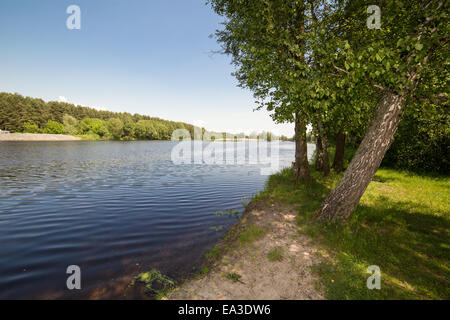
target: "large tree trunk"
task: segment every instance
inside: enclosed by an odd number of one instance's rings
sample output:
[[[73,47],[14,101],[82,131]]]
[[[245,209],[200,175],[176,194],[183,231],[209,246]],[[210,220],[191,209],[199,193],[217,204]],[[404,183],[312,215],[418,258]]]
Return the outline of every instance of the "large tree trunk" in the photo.
[[[295,116],[295,136],[296,148],[295,152],[294,175],[296,181],[303,182],[307,182],[311,180],[311,178],[308,160],[307,153],[306,125],[306,120],[297,113]]]
[[[322,160],[322,141],[320,133],[316,125],[315,132],[316,143],[315,158],[315,170],[320,172],[320,170],[321,172],[323,167]]]
[[[324,127],[323,123],[320,121],[318,121],[318,125],[319,133],[321,144],[320,154],[319,156],[321,164],[321,171],[323,172],[324,176],[328,176],[330,173],[330,164],[328,148],[328,141],[327,134]]]
[[[385,154],[394,140],[394,136],[401,118],[402,109],[405,99],[401,96],[386,90],[381,98],[373,119],[369,128],[347,170],[335,189],[330,193],[315,216],[315,220],[330,220],[334,221],[348,218],[352,213],[356,207],[378,168]]]
[[[336,139],[336,147],[334,159],[333,164],[333,168],[336,172],[340,172],[344,171],[344,164],[345,146],[345,142],[346,138],[342,128],[341,128],[337,134]]]

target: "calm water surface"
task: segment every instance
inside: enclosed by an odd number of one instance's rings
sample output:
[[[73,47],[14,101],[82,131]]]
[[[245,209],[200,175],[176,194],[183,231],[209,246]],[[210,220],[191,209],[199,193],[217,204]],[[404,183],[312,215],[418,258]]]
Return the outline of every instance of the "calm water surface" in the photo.
[[[139,298],[143,292],[128,292],[126,288],[131,278],[141,272],[156,268],[174,279],[193,271],[199,264],[205,250],[213,246],[237,219],[225,216],[219,217],[213,213],[230,209],[242,211],[244,201],[263,188],[267,177],[260,174],[260,165],[173,165],[170,155],[175,142],[1,142],[0,147],[0,299],[81,298]],[[80,265],[82,276],[82,290],[69,291],[66,287],[66,268],[70,265]],[[294,160],[294,144],[288,142],[280,144],[280,163],[287,167]],[[309,145],[311,154],[315,146]]]

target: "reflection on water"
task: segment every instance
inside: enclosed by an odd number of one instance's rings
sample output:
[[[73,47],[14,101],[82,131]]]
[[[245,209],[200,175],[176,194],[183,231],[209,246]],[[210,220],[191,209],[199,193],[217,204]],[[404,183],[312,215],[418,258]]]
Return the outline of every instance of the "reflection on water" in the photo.
[[[133,275],[154,267],[173,277],[189,272],[198,264],[205,249],[212,246],[236,220],[226,216],[218,217],[213,213],[229,209],[242,210],[242,201],[262,189],[268,176],[260,176],[260,167],[256,165],[173,165],[170,156],[174,142],[2,142],[0,146],[0,298],[139,298],[143,292],[131,292],[126,287]],[[83,290],[66,290],[66,267],[73,264],[81,266]],[[294,143],[280,143],[280,164],[287,167],[294,159]],[[213,228],[223,224],[226,229]]]

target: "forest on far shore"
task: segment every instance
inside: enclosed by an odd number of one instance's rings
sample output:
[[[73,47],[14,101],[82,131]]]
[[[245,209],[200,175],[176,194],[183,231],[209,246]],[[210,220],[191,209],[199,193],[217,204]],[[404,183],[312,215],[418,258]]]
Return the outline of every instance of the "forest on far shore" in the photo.
[[[193,138],[195,126],[187,123],[170,121],[144,115],[97,110],[93,108],[78,106],[69,103],[59,102],[46,102],[41,99],[26,97],[19,94],[0,92],[0,129],[12,132],[66,134],[80,136],[88,140],[170,140],[173,131],[177,129],[187,129]],[[401,124],[396,134],[395,141],[386,155],[383,164],[391,167],[407,169],[417,171],[436,172],[448,174],[448,154],[449,144],[448,131],[449,113],[446,106],[428,104],[419,110],[407,111]],[[360,143],[363,137],[364,130],[350,131],[346,138],[348,147],[355,148]],[[306,139],[308,143],[317,143],[317,132],[313,130],[306,133]],[[241,133],[231,135],[239,139],[250,138],[259,135],[255,132],[248,135]],[[336,139],[334,135],[330,134],[330,145],[336,145]],[[279,136],[281,141],[293,141],[293,137]],[[267,139],[271,140],[273,135],[267,131]],[[225,133],[212,133],[212,135],[220,136]],[[262,132],[260,136],[266,134]]]
[[[69,103],[53,101],[47,102],[37,98],[25,97],[19,94],[0,92],[0,129],[21,133],[32,133],[65,134],[79,136],[89,140],[170,140],[174,129],[187,129],[193,138],[195,126],[187,123],[170,121],[144,115],[98,110],[93,108],[73,105]],[[267,136],[268,141],[274,136],[269,132],[254,133],[247,135],[243,133],[233,134],[221,132],[209,132],[210,136],[219,137],[232,136],[239,139]],[[288,137],[280,136],[280,140],[287,141]],[[202,134],[206,130],[202,128]]]
[[[102,139],[133,140],[138,139],[169,140],[173,131],[177,129],[186,129],[192,134],[194,130],[194,126],[186,123],[170,121],[148,116],[123,112],[121,113],[99,110],[93,108],[78,106],[68,103],[52,101],[48,102],[37,98],[25,97],[19,94],[4,93],[0,94],[0,128],[12,132],[37,133],[64,134],[84,136],[84,138],[93,140]]]

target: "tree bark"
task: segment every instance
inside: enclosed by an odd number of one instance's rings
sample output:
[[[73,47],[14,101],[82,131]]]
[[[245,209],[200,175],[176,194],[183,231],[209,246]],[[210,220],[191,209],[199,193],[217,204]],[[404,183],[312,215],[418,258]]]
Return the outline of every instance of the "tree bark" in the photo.
[[[324,127],[323,123],[320,121],[318,121],[319,135],[321,138],[321,148],[320,152],[321,170],[323,172],[324,176],[328,176],[330,173],[330,164],[328,148],[328,141],[327,134]]]
[[[394,135],[400,122],[404,100],[403,96],[393,93],[389,91],[385,91],[380,100],[372,121],[358,149],[347,170],[335,189],[329,194],[318,211],[315,216],[315,220],[328,220],[334,221],[346,219],[351,215],[356,207],[378,168],[385,154],[394,140]]]
[[[296,112],[295,119],[295,134],[296,148],[295,152],[294,175],[296,181],[301,182],[307,182],[311,180],[311,178],[308,160],[307,153],[306,125],[306,121],[305,118],[300,116]]]
[[[346,138],[342,128],[341,128],[337,134],[336,139],[336,147],[334,159],[333,164],[333,169],[337,172],[343,172],[344,170],[344,162],[345,146],[345,142]]]
[[[315,170],[319,172],[321,172],[323,167],[322,160],[322,141],[320,133],[317,127],[317,125],[315,131],[316,142],[315,161]]]

